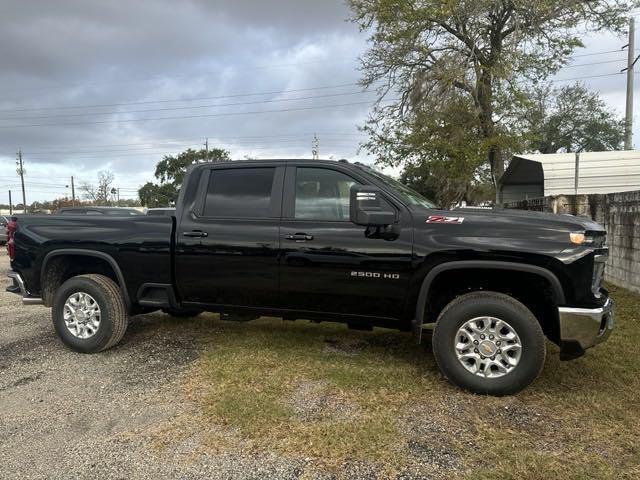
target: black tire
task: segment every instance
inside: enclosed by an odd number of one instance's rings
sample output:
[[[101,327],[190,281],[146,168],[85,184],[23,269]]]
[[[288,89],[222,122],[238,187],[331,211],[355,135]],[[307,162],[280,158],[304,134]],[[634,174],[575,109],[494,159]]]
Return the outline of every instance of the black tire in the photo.
[[[53,303],[52,316],[54,327],[61,340],[70,348],[80,353],[95,353],[108,349],[120,342],[126,331],[128,324],[128,317],[121,291],[116,283],[106,276],[95,274],[88,274],[73,277],[65,282],[56,292]],[[94,298],[100,309],[100,323],[95,333],[91,337],[84,339],[74,336],[67,327],[64,320],[64,304],[70,296],[78,292],[86,293]]]
[[[198,309],[178,308],[163,308],[162,311],[167,314],[179,318],[188,318],[197,316],[204,312]]]
[[[538,320],[524,304],[502,293],[482,291],[466,294],[456,298],[445,307],[439,316],[434,330],[432,342],[435,359],[441,371],[449,381],[462,388],[475,393],[500,396],[517,393],[532,383],[539,374],[543,366],[546,352],[545,338]],[[482,377],[467,370],[457,357],[455,347],[458,331],[468,320],[484,316],[494,317],[506,321],[515,331],[520,339],[522,348],[519,362],[513,369],[501,377],[491,378]]]

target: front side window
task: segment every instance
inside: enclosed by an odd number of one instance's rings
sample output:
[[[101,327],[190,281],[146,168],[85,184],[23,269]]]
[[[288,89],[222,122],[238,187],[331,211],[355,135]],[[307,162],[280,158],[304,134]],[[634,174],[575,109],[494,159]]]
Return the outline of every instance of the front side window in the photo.
[[[271,196],[275,171],[275,167],[217,169],[211,170],[204,208],[204,216],[209,217],[263,218],[270,217]]]
[[[308,167],[297,167],[296,172],[295,199],[295,218],[332,221],[348,221],[350,216],[349,208],[350,188],[357,182],[350,177],[338,171],[327,169]]]

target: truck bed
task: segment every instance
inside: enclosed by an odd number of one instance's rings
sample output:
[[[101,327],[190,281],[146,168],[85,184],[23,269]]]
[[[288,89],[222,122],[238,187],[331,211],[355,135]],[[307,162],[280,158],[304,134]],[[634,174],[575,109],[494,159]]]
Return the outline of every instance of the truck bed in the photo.
[[[122,217],[96,216],[18,215],[13,217],[17,223],[15,238],[16,251],[15,258],[11,263],[12,269],[22,275],[31,295],[41,296],[41,275],[52,255],[76,255],[88,250],[96,255],[105,254],[114,259],[125,281],[128,297],[134,300],[141,285],[148,283],[172,283],[172,241],[175,225],[175,218],[170,216],[140,216]]]

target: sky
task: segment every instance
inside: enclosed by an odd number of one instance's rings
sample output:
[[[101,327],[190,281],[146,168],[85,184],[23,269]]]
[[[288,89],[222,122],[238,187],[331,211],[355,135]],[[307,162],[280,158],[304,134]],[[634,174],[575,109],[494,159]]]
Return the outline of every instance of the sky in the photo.
[[[366,51],[368,34],[347,20],[349,12],[343,0],[194,0],[177,2],[173,0],[100,1],[96,0],[3,0],[0,12],[0,203],[8,203],[8,189],[12,190],[14,203],[22,202],[15,162],[17,150],[22,149],[28,203],[70,195],[70,177],[74,175],[77,193],[82,182],[95,183],[98,170],[112,170],[122,198],[134,198],[138,187],[152,178],[155,165],[165,154],[174,154],[189,148],[201,148],[207,138],[210,146],[228,149],[234,158],[311,158],[314,133],[318,137],[320,157],[370,162],[374,160],[358,147],[366,139],[358,129],[365,121],[375,95],[359,88],[359,57]],[[612,34],[584,35],[586,48],[576,51],[571,63],[554,77],[559,86],[578,78],[602,96],[620,116],[624,113],[625,75],[613,75],[626,65],[626,53],[619,50],[627,40]],[[640,129],[635,125],[635,142],[640,141]]]

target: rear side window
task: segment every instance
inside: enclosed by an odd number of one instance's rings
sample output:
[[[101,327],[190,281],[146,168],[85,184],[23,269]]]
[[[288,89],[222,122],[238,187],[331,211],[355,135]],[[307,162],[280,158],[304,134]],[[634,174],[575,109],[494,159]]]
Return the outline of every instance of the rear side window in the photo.
[[[268,218],[270,214],[271,195],[273,187],[275,171],[274,167],[217,169],[211,170],[204,208],[204,216],[209,217],[263,218]]]

